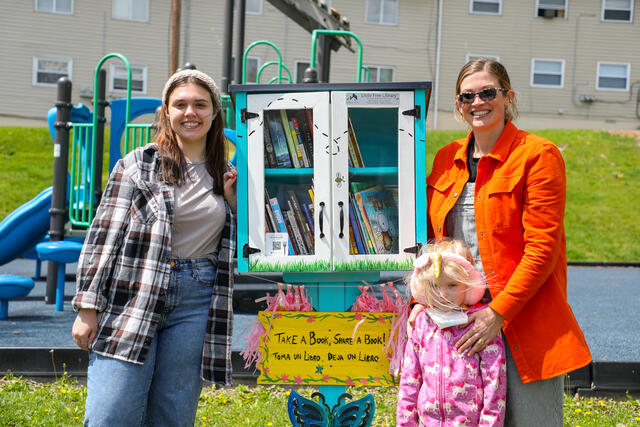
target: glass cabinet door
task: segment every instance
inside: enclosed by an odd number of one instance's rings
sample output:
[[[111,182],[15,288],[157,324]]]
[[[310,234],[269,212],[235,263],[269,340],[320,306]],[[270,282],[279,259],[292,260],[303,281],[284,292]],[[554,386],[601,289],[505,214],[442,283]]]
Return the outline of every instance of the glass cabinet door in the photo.
[[[334,270],[402,270],[410,268],[411,259],[404,249],[415,245],[415,210],[414,117],[403,113],[414,109],[414,91],[383,92],[339,91],[331,92],[332,114],[332,170],[331,183],[333,196],[332,215]]]
[[[247,96],[247,110],[258,113],[258,118],[247,121],[248,200],[248,214],[249,246],[260,250],[249,257],[249,271],[326,271],[330,270],[331,248],[331,213],[328,208],[331,203],[331,187],[325,184],[330,180],[329,96],[327,92],[312,93],[256,94]]]

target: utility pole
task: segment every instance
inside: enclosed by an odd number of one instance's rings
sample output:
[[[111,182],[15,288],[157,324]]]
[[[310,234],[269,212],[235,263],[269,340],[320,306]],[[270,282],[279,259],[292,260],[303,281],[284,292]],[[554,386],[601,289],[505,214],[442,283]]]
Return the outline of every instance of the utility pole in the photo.
[[[181,11],[181,0],[172,0],[171,19],[170,48],[170,64],[169,75],[173,75],[177,70],[179,66],[179,51],[180,33]]]

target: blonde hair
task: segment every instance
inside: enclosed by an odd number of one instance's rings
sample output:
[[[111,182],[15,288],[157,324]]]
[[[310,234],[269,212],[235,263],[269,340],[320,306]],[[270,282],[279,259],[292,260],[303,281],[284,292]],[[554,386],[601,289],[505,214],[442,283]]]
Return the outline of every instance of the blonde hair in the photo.
[[[513,90],[507,70],[500,62],[490,59],[481,57],[473,59],[465,64],[460,71],[456,83],[455,90],[456,96],[460,94],[460,89],[462,81],[467,77],[478,72],[485,71],[495,77],[500,87],[509,90]],[[515,95],[505,110],[505,120],[514,121],[518,116],[517,101]],[[454,115],[457,121],[464,121],[461,113],[458,108],[454,108]]]
[[[466,288],[464,305],[473,305],[481,299],[486,287],[484,279],[480,273],[473,268],[474,262],[470,249],[461,240],[448,240],[427,245],[421,250],[421,254],[414,264],[415,268],[409,279],[412,296],[419,303],[431,307],[438,306],[453,310],[459,310],[461,307],[446,298],[440,293],[438,285],[453,282],[461,284]]]

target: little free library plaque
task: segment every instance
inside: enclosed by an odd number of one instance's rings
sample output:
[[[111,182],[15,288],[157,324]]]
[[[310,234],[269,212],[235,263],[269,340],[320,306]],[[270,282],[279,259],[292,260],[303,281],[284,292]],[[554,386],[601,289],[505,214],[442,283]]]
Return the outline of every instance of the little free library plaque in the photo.
[[[390,352],[384,350],[390,335],[393,313],[327,312],[263,312],[259,313],[259,320],[267,332],[261,339],[260,349],[262,360],[257,365],[261,372],[257,380],[258,384],[342,385],[357,385],[389,386],[398,384],[389,372],[389,361],[387,357]]]

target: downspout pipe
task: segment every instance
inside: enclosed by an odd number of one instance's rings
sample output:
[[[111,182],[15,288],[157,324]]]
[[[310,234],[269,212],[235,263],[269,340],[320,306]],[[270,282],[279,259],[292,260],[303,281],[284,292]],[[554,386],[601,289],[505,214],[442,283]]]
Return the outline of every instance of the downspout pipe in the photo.
[[[436,43],[436,56],[435,71],[433,89],[434,87],[434,93],[433,100],[434,98],[433,130],[437,129],[438,114],[439,102],[438,103],[439,95],[439,75],[440,61],[441,39],[442,18],[443,0],[438,0],[438,9]]]

